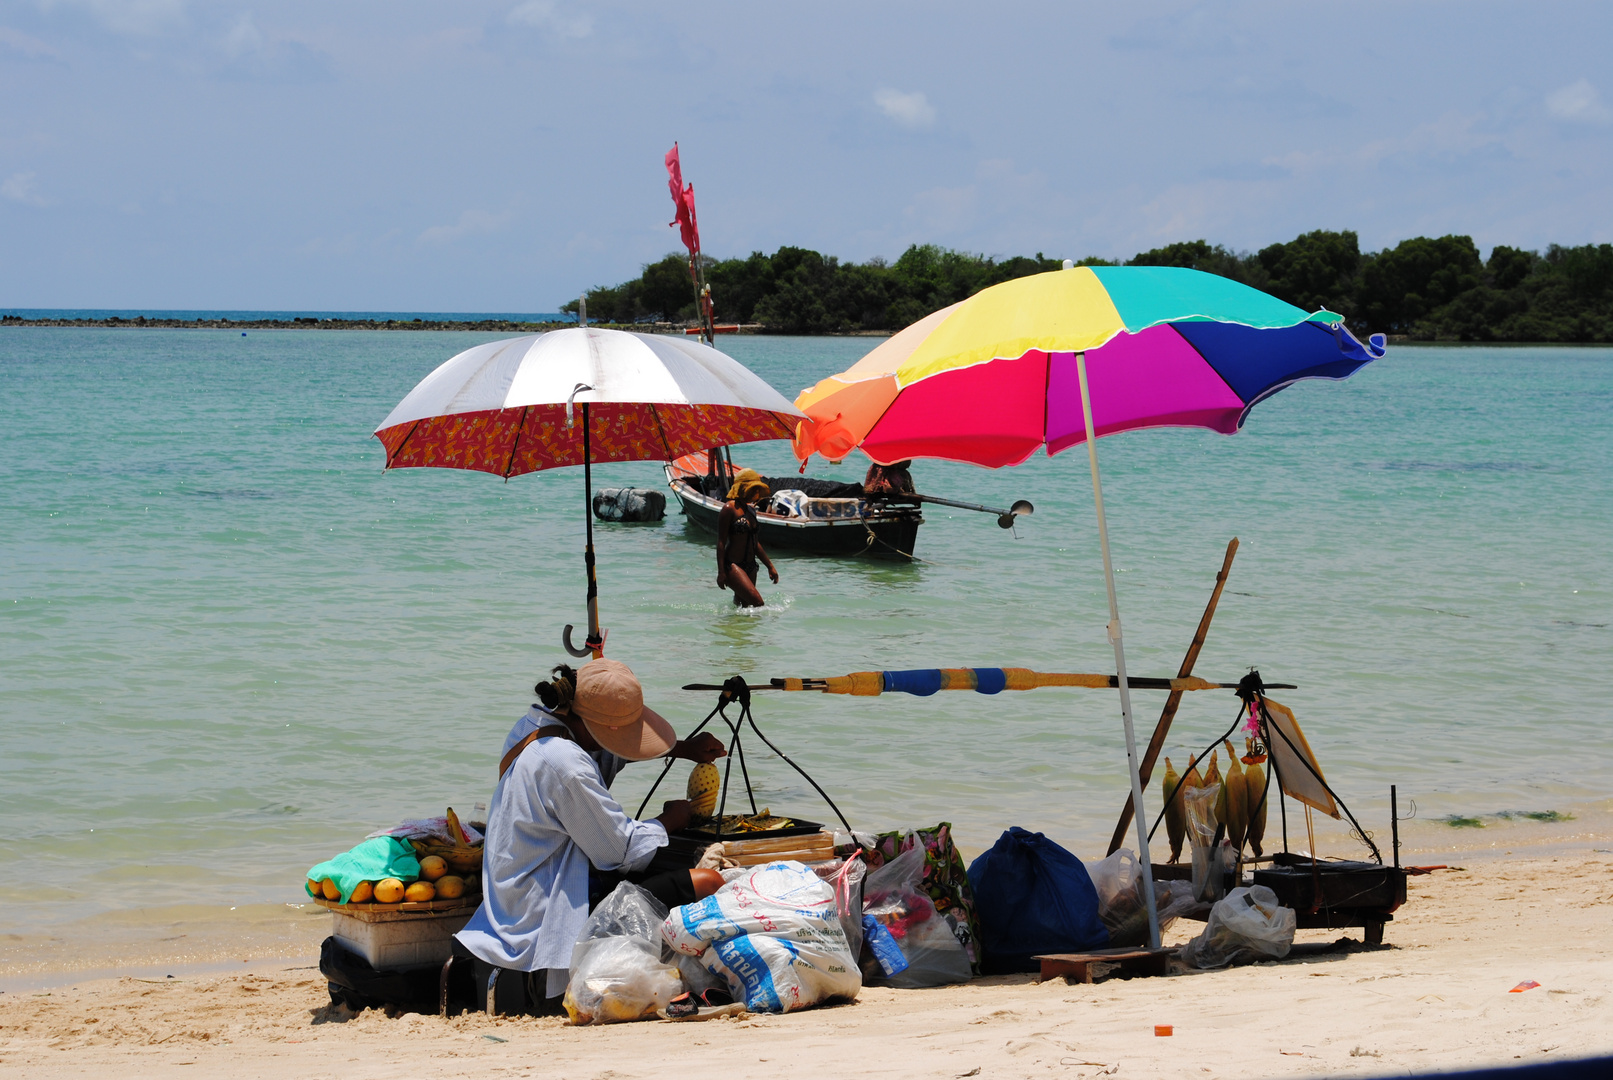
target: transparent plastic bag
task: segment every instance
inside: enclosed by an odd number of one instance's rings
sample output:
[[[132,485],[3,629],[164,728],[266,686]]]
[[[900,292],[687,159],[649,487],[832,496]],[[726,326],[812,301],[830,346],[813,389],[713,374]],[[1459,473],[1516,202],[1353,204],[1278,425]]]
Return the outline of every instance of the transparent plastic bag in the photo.
[[[867,875],[864,885],[863,912],[874,917],[892,935],[908,963],[907,969],[886,979],[877,962],[864,969],[864,976],[898,988],[920,988],[968,981],[973,974],[970,959],[947,916],[939,913],[922,887],[925,853],[923,845],[916,845]]]
[[[1122,848],[1102,860],[1085,864],[1098,896],[1100,914],[1110,908],[1123,893],[1135,892],[1141,877],[1141,869],[1136,856],[1131,850]]]
[[[1099,915],[1109,933],[1111,948],[1142,946],[1148,944],[1148,923],[1140,862],[1130,849],[1120,849],[1103,860],[1091,864],[1087,869],[1099,896]],[[1157,881],[1153,882],[1160,929],[1162,933],[1176,920],[1198,905],[1191,882],[1184,881]]]
[[[1202,969],[1214,968],[1236,963],[1251,963],[1259,960],[1284,958],[1291,949],[1296,927],[1296,916],[1293,909],[1281,906],[1274,892],[1266,886],[1237,887],[1212,907],[1204,932],[1181,948],[1179,956],[1185,964]]]
[[[1217,845],[1215,837],[1221,826],[1216,816],[1215,805],[1221,790],[1220,783],[1203,787],[1190,787],[1183,790],[1188,822],[1188,833],[1192,850],[1192,873],[1193,895],[1199,900],[1212,903],[1222,898],[1225,893],[1226,872],[1233,869],[1236,857],[1225,838]]]
[[[681,972],[661,943],[660,928],[668,910],[646,890],[624,881],[597,906],[573,950],[568,985],[562,1002],[574,1025],[635,1020],[653,1016],[687,989]]]
[[[863,883],[868,872],[859,852],[846,859],[838,859],[814,865],[813,871],[834,890],[836,911],[844,931],[851,956],[856,957],[860,955],[863,937],[862,918]]]

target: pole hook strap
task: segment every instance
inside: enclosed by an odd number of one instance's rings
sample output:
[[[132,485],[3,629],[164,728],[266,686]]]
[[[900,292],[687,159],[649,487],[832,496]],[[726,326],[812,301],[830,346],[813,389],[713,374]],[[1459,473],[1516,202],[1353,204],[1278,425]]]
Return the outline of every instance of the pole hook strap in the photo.
[[[573,412],[575,399],[578,393],[585,391],[591,391],[595,388],[590,385],[578,382],[568,396],[566,403],[566,422],[568,429],[574,425]]]

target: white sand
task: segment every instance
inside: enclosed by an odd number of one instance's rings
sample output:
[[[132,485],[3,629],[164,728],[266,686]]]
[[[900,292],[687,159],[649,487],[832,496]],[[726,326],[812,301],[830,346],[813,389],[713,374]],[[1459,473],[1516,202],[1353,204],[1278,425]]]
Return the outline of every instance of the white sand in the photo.
[[[1327,1074],[1384,1075],[1613,1053],[1613,968],[1602,954],[1613,937],[1613,855],[1585,847],[1574,853],[1470,861],[1468,869],[1413,878],[1409,903],[1388,928],[1386,950],[1340,953],[1230,970],[1082,986],[1018,976],[929,991],[865,990],[857,1004],[772,1017],[693,1024],[646,1023],[577,1029],[553,1019],[533,1020],[330,1014],[323,980],[310,963],[257,963],[231,973],[146,980],[127,977],[0,995],[0,1071],[9,1076],[210,1076],[283,1078],[424,1076],[711,1077],[739,1071],[748,1076],[1018,1077],[1022,1076],[1267,1077]],[[1507,991],[1525,979],[1542,985],[1521,994]],[[1173,1037],[1155,1037],[1156,1024],[1173,1025]],[[1330,940],[1337,935],[1312,931],[1299,940]],[[1179,924],[1178,941],[1198,924]]]

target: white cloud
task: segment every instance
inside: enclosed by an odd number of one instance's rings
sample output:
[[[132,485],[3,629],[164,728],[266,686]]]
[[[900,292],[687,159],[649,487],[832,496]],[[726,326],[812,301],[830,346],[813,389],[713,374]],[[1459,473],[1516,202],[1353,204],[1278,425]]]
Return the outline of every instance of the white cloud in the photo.
[[[452,243],[466,236],[492,233],[504,226],[512,218],[509,213],[495,215],[484,211],[468,210],[461,214],[458,222],[452,225],[439,225],[425,229],[417,238],[418,243],[432,245],[444,245]]]
[[[588,15],[568,13],[554,0],[527,0],[508,12],[507,20],[513,25],[523,25],[547,32],[559,37],[574,40],[588,37],[593,31],[592,19]]]
[[[224,51],[230,58],[238,58],[244,55],[258,53],[263,50],[263,38],[249,13],[243,13],[235,25],[224,38],[222,45]]]
[[[886,117],[905,127],[913,129],[921,129],[933,126],[936,120],[936,111],[921,90],[908,93],[885,87],[877,90],[873,95],[875,103]]]
[[[0,45],[13,52],[29,59],[60,59],[59,51],[41,40],[11,28],[0,26]]]
[[[117,33],[133,35],[152,35],[184,20],[184,0],[43,0],[41,6],[47,9],[60,6],[87,10],[107,28]]]
[[[1602,103],[1598,90],[1587,79],[1583,78],[1561,88],[1546,97],[1547,111],[1556,118],[1577,122],[1604,123],[1611,119],[1609,109]]]
[[[13,201],[39,207],[49,205],[50,201],[38,193],[36,189],[37,174],[30,172],[13,174],[0,183],[0,196]]]

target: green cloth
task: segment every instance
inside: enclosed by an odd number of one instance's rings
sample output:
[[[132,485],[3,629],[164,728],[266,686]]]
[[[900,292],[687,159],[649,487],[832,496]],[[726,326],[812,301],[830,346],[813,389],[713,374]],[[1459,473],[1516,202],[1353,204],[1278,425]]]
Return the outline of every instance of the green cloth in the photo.
[[[374,837],[364,841],[347,852],[312,867],[307,874],[308,880],[318,883],[328,878],[334,880],[340,890],[340,900],[345,904],[358,884],[365,881],[375,882],[387,878],[395,878],[407,884],[419,878],[419,861],[410,842],[394,837]]]

